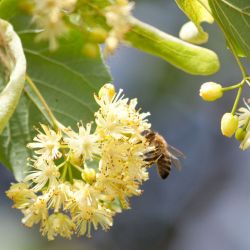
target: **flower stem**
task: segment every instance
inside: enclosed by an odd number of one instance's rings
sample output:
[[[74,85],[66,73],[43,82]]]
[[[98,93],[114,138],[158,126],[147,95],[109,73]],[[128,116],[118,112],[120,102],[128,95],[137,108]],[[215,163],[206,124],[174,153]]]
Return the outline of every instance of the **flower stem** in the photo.
[[[67,173],[68,167],[68,163],[66,163],[64,167],[61,179],[64,181]]]
[[[78,166],[74,165],[71,165],[75,168],[80,172],[82,172],[84,170]]]
[[[237,108],[241,94],[243,89],[243,85],[239,87],[237,95],[233,106],[232,111],[231,110],[232,115],[234,115],[237,109]]]
[[[58,130],[58,124],[57,120],[49,107],[47,103],[38,89],[35,84],[32,80],[27,74],[26,77],[27,82],[36,95],[38,97],[47,113],[55,129]]]
[[[244,80],[239,83],[228,87],[226,87],[222,88],[222,90],[223,92],[235,89],[241,87],[244,83],[245,81]]]
[[[69,176],[69,180],[71,184],[73,181],[73,179],[72,170],[70,166],[68,170]]]

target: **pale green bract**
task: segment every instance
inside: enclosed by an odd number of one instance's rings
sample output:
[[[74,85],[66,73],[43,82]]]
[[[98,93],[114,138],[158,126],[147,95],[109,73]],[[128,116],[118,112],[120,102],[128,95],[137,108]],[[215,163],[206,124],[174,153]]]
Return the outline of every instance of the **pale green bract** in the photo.
[[[131,27],[130,31],[126,34],[125,39],[128,42],[133,46],[143,51],[154,55],[162,58],[181,70],[185,71],[190,74],[199,75],[208,75],[216,73],[220,69],[220,64],[219,59],[216,53],[211,50],[198,46],[188,43],[177,38],[173,36],[163,32],[152,26],[144,23],[134,18],[131,21]]]
[[[19,101],[24,85],[26,69],[26,61],[21,42],[18,36],[14,31],[12,25],[5,21],[0,19],[0,35],[4,43],[3,45],[7,54],[6,56],[8,61],[9,68],[5,70],[9,70],[12,72],[8,72],[9,76],[9,80],[6,86],[3,90],[0,95],[0,135],[8,122],[12,115]]]

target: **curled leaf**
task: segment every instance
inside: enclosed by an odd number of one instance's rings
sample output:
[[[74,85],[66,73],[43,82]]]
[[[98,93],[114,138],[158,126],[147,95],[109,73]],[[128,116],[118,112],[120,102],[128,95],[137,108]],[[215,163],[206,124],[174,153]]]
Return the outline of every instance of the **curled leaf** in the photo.
[[[208,34],[205,32],[200,32],[196,25],[191,21],[190,21],[186,23],[182,26],[182,27],[179,33],[179,37],[183,40],[194,44],[202,44],[207,42],[208,40]]]
[[[0,94],[0,135],[8,121],[11,117],[17,105],[24,86],[25,77],[26,69],[26,61],[21,42],[18,36],[14,31],[12,25],[7,22],[3,20],[0,20],[0,61],[3,68],[4,68],[5,74],[7,76],[8,82],[6,86]]]
[[[188,23],[183,26],[180,32],[180,38],[186,41],[198,44],[206,43],[208,39],[208,33],[204,31],[202,27],[201,28],[201,23],[204,22],[213,23],[213,17],[210,13],[210,8],[208,2],[208,0],[176,0],[177,5],[179,6],[197,28],[196,33],[195,35],[193,32],[193,27]],[[189,36],[186,35],[189,28],[189,31],[191,27],[192,28],[191,33]],[[193,37],[192,36],[193,33]]]

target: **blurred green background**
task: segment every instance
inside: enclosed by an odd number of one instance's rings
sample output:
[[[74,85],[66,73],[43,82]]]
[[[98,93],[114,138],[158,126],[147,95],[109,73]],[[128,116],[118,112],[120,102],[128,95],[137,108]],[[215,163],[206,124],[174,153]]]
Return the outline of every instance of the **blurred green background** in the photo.
[[[166,136],[168,142],[183,151],[187,157],[183,162],[183,171],[177,172],[174,168],[166,182],[158,177],[155,167],[150,170],[150,179],[143,186],[144,191],[143,195],[132,199],[132,209],[124,212],[115,217],[114,225],[109,232],[98,231],[93,233],[93,239],[75,238],[70,241],[60,239],[50,242],[40,236],[38,228],[28,229],[21,225],[21,215],[18,211],[11,208],[11,203],[5,196],[5,192],[14,180],[11,174],[2,167],[0,171],[1,192],[0,217],[0,250],[38,250],[42,249],[55,250],[98,250],[159,250],[163,249],[172,250],[249,250],[250,246],[250,155],[246,152],[239,151],[237,140],[224,138],[220,132],[220,120],[223,113],[230,111],[233,104],[235,92],[227,93],[224,98],[214,103],[206,103],[201,100],[198,94],[199,88],[202,83],[208,81],[215,81],[226,85],[241,80],[239,71],[230,52],[226,49],[225,42],[220,31],[216,25],[203,25],[210,33],[209,43],[205,46],[212,49],[219,54],[222,66],[220,72],[215,75],[208,77],[191,76],[178,70],[160,59],[142,53],[132,48],[120,47],[116,54],[108,59],[116,88],[123,88],[127,96],[138,98],[140,107],[152,114],[150,119],[154,129]],[[157,27],[167,32],[177,36],[182,24],[188,20],[173,1],[167,0],[144,1],[137,1],[134,13],[136,17]]]

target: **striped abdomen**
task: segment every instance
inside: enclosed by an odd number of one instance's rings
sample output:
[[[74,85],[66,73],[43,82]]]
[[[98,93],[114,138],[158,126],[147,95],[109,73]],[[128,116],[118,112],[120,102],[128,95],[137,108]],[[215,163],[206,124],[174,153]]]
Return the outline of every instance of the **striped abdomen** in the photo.
[[[159,159],[158,159],[156,163],[157,163],[158,171],[159,174],[162,179],[166,179],[170,173],[171,169],[171,156],[168,152],[167,154],[162,154]]]

